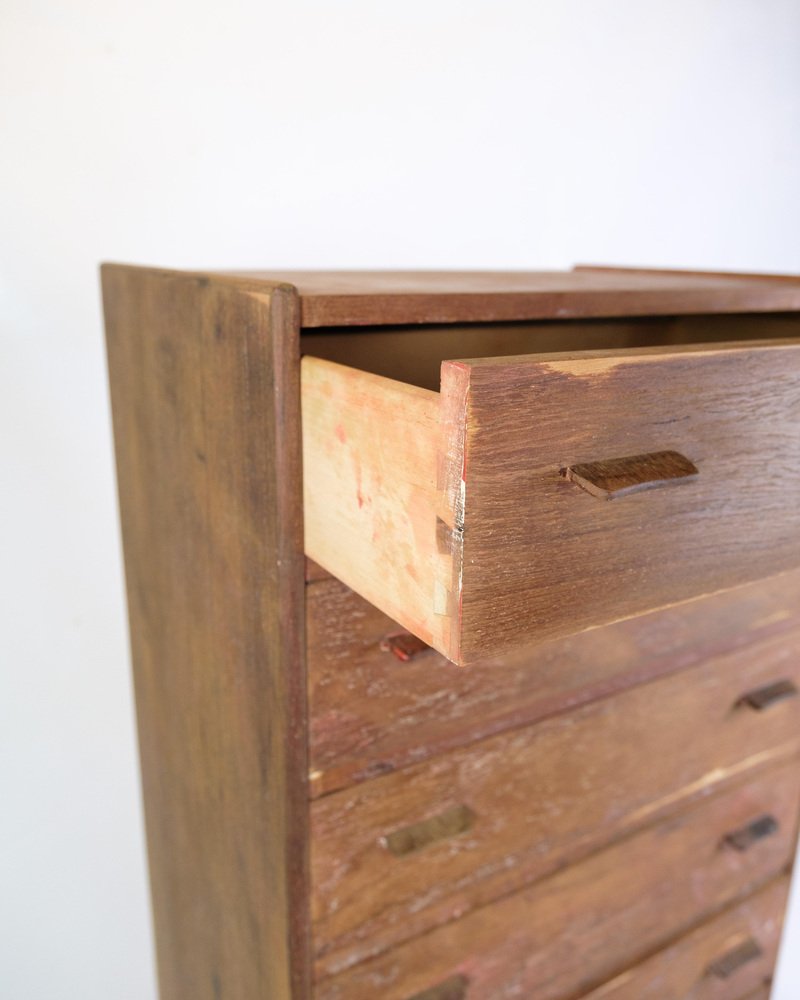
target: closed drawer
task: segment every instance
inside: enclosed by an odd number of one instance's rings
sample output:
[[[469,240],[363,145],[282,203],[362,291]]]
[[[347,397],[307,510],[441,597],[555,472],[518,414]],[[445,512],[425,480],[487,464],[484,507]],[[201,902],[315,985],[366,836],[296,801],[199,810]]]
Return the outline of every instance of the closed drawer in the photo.
[[[531,726],[508,731],[425,762],[315,800],[311,807],[312,914],[319,971],[330,973],[504,895],[663,815],[666,811],[748,771],[796,753],[800,739],[800,656],[790,655],[779,642],[755,653],[747,648],[691,669],[623,692]]]
[[[755,991],[766,990],[771,980],[776,960],[790,880],[784,876],[651,958],[629,970],[585,996],[584,1000],[749,1000]]]
[[[460,668],[401,630],[396,623],[336,579],[320,579],[307,588],[306,612],[310,737],[310,788],[313,798],[424,760],[437,754],[510,729],[525,726],[643,682],[686,669],[727,652],[750,647],[749,656],[758,658],[780,676],[783,664],[800,660],[800,574],[795,571],[582,633],[537,644],[522,651]]]
[[[793,853],[799,770],[795,762],[715,796],[534,885],[414,939],[385,954],[316,983],[316,1000],[417,1000],[446,997],[450,1000],[492,1000],[514,996],[553,1000],[577,996],[606,981],[785,869]],[[751,841],[743,850],[732,847],[729,840],[765,818],[771,818],[771,835]]]
[[[303,358],[302,385],[306,552],[310,557],[452,661],[464,664],[536,641],[572,633],[789,569],[800,561],[800,345],[779,343],[556,354],[443,363],[439,393],[310,357]]]

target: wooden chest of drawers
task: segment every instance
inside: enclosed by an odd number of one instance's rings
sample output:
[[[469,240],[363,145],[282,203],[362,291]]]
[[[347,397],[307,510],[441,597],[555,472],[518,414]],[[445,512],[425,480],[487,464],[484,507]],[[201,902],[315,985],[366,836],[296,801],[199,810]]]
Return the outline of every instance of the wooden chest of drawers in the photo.
[[[800,798],[800,282],[785,278],[593,269],[533,274],[189,274],[107,265],[103,282],[140,744],[161,994],[164,1000],[669,1000],[768,997],[794,854]]]

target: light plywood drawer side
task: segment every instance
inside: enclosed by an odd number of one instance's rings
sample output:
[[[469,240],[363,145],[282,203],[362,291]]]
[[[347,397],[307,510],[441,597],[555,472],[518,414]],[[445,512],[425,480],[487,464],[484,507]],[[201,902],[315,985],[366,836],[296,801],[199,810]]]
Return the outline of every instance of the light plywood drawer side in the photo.
[[[795,841],[799,773],[795,761],[758,778],[734,787],[555,874],[522,891],[452,921],[375,958],[316,983],[315,1000],[417,1000],[450,983],[458,1000],[497,1000],[501,997],[529,997],[538,1000],[562,1000],[579,996],[614,977],[785,870],[790,861]],[[773,835],[753,841],[746,850],[730,847],[728,837],[768,814],[775,822]]]
[[[305,543],[307,555],[452,661],[464,664],[533,642],[601,625],[792,568],[800,562],[800,344],[781,341],[744,344],[648,348],[444,362],[439,393],[312,357],[302,359]]]
[[[311,802],[311,884],[315,947],[319,974],[334,972],[512,891],[665,814],[669,810],[760,767],[795,754],[800,747],[800,655],[778,640],[755,649],[745,648],[686,671],[639,686],[528,727],[514,729]]]

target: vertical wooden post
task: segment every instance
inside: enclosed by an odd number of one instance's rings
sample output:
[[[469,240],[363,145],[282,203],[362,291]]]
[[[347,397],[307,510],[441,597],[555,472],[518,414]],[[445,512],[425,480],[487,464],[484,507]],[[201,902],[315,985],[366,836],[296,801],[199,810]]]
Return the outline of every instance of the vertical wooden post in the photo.
[[[106,265],[102,274],[143,785],[161,994],[162,1000],[303,1000],[310,996],[307,933],[307,789],[298,299],[290,285]]]

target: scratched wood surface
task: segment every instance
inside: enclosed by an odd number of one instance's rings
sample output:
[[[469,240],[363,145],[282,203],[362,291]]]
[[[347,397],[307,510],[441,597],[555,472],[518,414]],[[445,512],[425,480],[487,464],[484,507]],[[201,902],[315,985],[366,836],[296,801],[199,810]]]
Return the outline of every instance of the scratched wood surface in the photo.
[[[441,395],[465,400],[463,450],[455,449],[445,484],[456,521],[452,544],[454,560],[451,611],[460,624],[452,626],[449,658],[465,663],[526,643],[574,632],[792,568],[800,563],[800,506],[794,501],[800,487],[800,344],[720,349],[653,350],[444,363]],[[699,468],[698,477],[668,489],[654,489],[608,501],[593,497],[563,476],[565,467],[664,450],[678,451]]]
[[[456,663],[469,663],[535,642],[614,621],[791,568],[800,562],[800,508],[791,499],[800,479],[800,344],[780,342],[770,345],[603,352],[444,363],[441,395],[315,358],[304,358],[302,368],[304,463],[312,472],[305,484],[305,550],[310,557]],[[567,469],[664,451],[680,453],[699,472],[673,488],[647,490],[604,503],[567,478]]]
[[[783,635],[796,648],[800,619],[800,572],[788,573],[590,631],[542,643],[518,653],[459,668],[430,648],[402,661],[389,648],[385,638],[404,634],[399,625],[339,581],[310,570],[315,581],[307,589],[307,643],[310,739],[310,786],[313,797],[398,769],[508,729],[523,726],[657,677],[688,668],[721,653]]]
[[[514,562],[491,564],[487,512],[499,512],[497,541],[520,528],[519,515],[484,491],[475,522],[465,521],[464,456],[476,488],[490,483],[495,448],[501,499],[530,501],[530,483],[568,466],[672,448],[696,462],[696,435],[596,454],[557,455],[548,446],[598,432],[553,412],[535,434],[513,426],[502,451],[501,415],[514,413],[532,358],[506,360],[513,377],[498,377],[500,361],[446,365],[442,394],[414,387],[437,384],[428,367],[453,356],[492,357],[491,343],[574,347],[580,358],[547,355],[548,377],[534,391],[582,412],[598,425],[627,392],[631,421],[660,428],[660,405],[695,394],[697,371],[677,372],[689,352],[662,347],[648,369],[630,346],[795,335],[800,283],[785,278],[681,274],[276,274],[272,277],[190,274],[109,266],[103,274],[142,767],[161,994],[165,1000],[302,1000],[311,995],[310,918],[318,932],[315,996],[335,1000],[527,996],[567,1000],[633,966],[786,868],[794,841],[798,774],[797,698],[784,698],[758,712],[756,692],[798,675],[795,574],[661,611],[598,631],[538,642],[586,626],[570,615],[514,637],[480,585],[502,594]],[[725,534],[757,508],[754,544],[791,559],[797,528],[775,497],[795,466],[793,354],[756,356],[739,346],[746,368],[712,377],[699,428],[729,443],[731,416],[747,449],[764,440],[770,473],[764,501],[749,478],[714,508],[725,587],[745,558]],[[637,591],[639,567],[660,557],[668,533],[694,544],[702,516],[681,511],[641,520],[657,537],[630,573],[622,530],[624,591],[606,602],[604,573],[621,573],[587,520],[540,523],[548,545],[572,538],[585,558],[569,573],[581,586],[564,588],[553,563],[553,601],[585,602],[592,624],[638,613],[619,598]],[[304,499],[320,527],[319,549],[343,543],[346,560],[324,556],[326,570],[302,559],[299,332],[303,324],[334,351],[380,353],[393,382],[346,374],[348,423],[330,419],[336,387],[322,380],[303,418],[318,430]],[[433,651],[402,663],[376,633],[387,623],[412,624],[454,657],[462,656],[459,576],[469,566],[489,603],[468,620],[466,656],[529,643],[527,651],[481,660],[474,673],[458,671]],[[372,561],[369,598],[396,594],[389,619],[327,575],[366,557]],[[388,481],[395,500],[353,546],[341,529],[339,499],[365,511]],[[312,678],[305,687],[303,564],[311,568],[308,602]],[[620,358],[606,367],[583,349],[610,335]],[[687,577],[695,587],[711,551],[695,543]],[[541,581],[526,578],[516,613],[529,616]],[[427,351],[416,357],[410,328],[420,324]],[[460,327],[513,319],[530,327]],[[307,692],[315,725],[308,760]],[[764,575],[764,562],[747,550],[754,577]],[[696,420],[696,399],[686,411],[674,424]],[[458,338],[481,348],[451,353]],[[620,411],[617,441],[631,439]],[[339,640],[325,634],[341,612]],[[748,457],[734,473],[742,478],[756,463]]]
[[[782,877],[662,951],[586,995],[582,1000],[732,1000],[749,997],[769,983],[774,970],[789,887],[789,877]],[[715,971],[720,960],[736,954],[738,948],[741,954],[741,964],[735,963],[727,977]],[[747,944],[755,946],[745,951]]]
[[[144,797],[161,1000],[302,1000],[309,996],[306,867],[307,804],[297,302],[291,290],[233,280],[111,266],[102,271]]]
[[[698,925],[704,919],[786,869],[795,844],[799,770],[795,761],[702,801],[694,807],[559,872],[529,888],[474,911],[375,958],[317,982],[315,989],[316,1000],[403,1000],[460,974],[468,978],[468,1000],[492,1000],[504,996],[534,997],[538,1000],[567,1000],[596,987]],[[777,833],[741,853],[721,846],[727,833],[766,813],[776,817]]]
[[[449,272],[445,271],[273,271],[236,272],[252,280],[288,283],[298,288],[303,328],[379,324],[515,321],[534,319],[638,315],[775,311],[800,309],[800,284],[764,276],[700,275],[683,272],[661,273],[638,273],[634,271]]]
[[[305,551],[308,556],[405,624],[424,641],[446,651],[450,644],[449,590],[453,572],[451,554],[439,544],[440,526],[437,521],[440,419],[442,410],[439,394],[319,359],[303,357],[301,369],[303,434]]]
[[[761,712],[740,703],[743,696],[784,680],[800,686],[800,646],[796,631],[791,639],[781,635],[716,658],[683,673],[670,675],[524,728],[514,729],[311,802],[312,919],[317,975],[328,974],[491,901],[662,815],[668,810],[748,771],[795,753],[800,746],[800,697],[782,698]],[[431,838],[422,849],[397,858],[387,848],[388,837],[427,820],[435,830],[458,807],[468,810],[469,820],[461,833]]]

